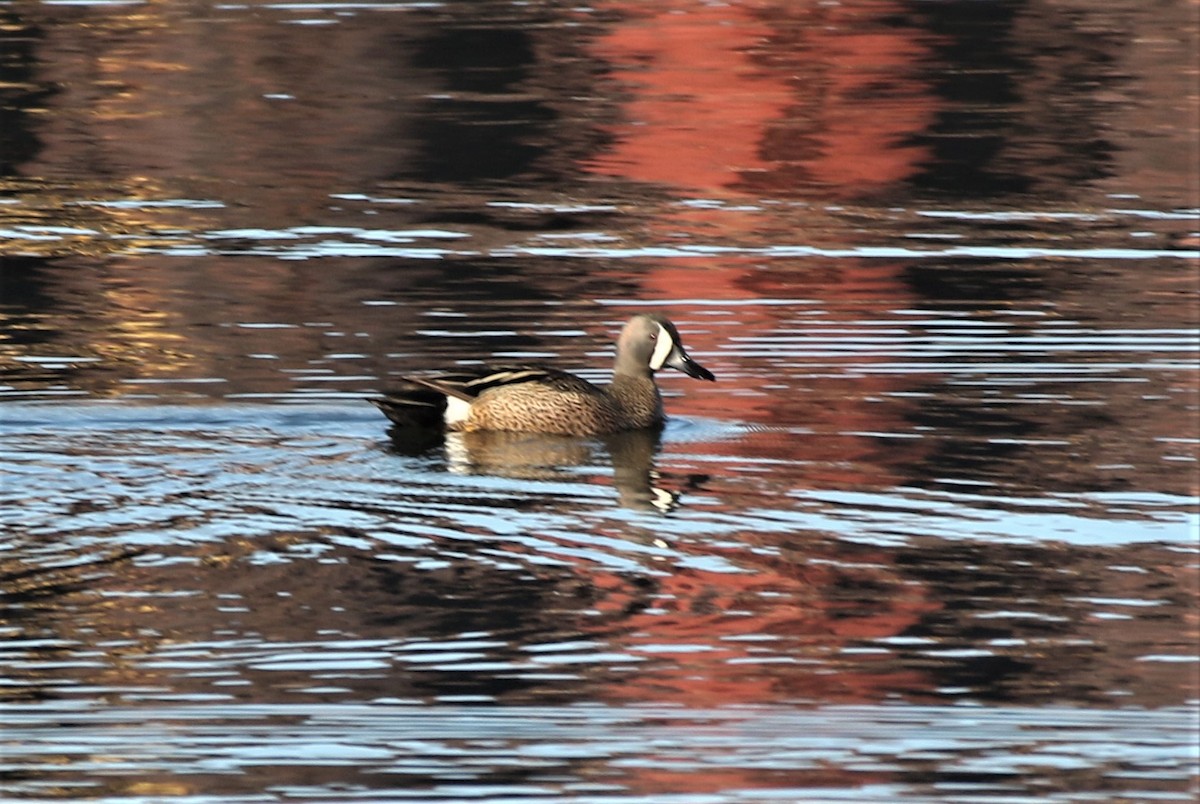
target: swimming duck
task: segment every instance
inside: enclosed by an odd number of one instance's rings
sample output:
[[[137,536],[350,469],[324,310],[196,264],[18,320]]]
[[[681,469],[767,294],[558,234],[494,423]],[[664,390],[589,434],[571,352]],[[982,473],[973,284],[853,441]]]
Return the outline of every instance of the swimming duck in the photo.
[[[664,421],[662,399],[653,374],[667,365],[694,378],[715,381],[714,374],[690,358],[684,349],[677,329],[664,315],[642,314],[633,317],[624,327],[618,339],[612,382],[602,388],[565,371],[534,365],[489,367],[421,377],[403,377],[403,386],[369,400],[400,428],[439,426],[456,431],[512,431],[581,436],[597,435],[658,426]]]

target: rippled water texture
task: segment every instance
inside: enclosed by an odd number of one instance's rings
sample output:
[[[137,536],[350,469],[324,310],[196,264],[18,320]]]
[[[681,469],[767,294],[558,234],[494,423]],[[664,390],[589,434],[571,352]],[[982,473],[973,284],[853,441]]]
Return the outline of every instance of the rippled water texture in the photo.
[[[804,801],[1072,802],[1193,801],[1200,791],[1197,445],[1198,165],[1196,5],[1191,2],[819,2],[93,3],[0,3],[0,798],[140,802],[382,801],[720,804]],[[409,373],[487,362],[547,361],[604,381],[620,324],[642,311],[668,312],[715,385],[665,371],[666,430],[585,440],[492,434],[392,438],[367,397]]]

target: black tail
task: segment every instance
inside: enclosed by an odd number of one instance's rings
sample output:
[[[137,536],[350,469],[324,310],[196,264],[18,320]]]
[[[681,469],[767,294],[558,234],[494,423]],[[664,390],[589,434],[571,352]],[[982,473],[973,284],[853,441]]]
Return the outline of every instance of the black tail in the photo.
[[[444,415],[447,405],[446,398],[443,394],[415,384],[408,384],[401,389],[390,391],[379,397],[372,397],[367,400],[380,409],[397,428],[433,429],[440,430],[444,427]]]

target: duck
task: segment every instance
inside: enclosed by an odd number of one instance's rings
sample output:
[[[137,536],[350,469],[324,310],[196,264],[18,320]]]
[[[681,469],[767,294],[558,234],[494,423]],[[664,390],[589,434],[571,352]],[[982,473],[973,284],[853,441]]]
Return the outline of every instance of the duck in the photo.
[[[715,376],[686,353],[676,326],[664,314],[648,313],[633,316],[624,326],[617,341],[612,380],[608,385],[598,386],[569,372],[534,364],[484,367],[426,376],[405,376],[397,388],[367,400],[379,408],[395,427],[405,431],[440,427],[445,431],[493,431],[526,432],[570,436],[593,436],[663,426],[665,419],[662,399],[654,374],[667,366],[698,380],[715,381]]]

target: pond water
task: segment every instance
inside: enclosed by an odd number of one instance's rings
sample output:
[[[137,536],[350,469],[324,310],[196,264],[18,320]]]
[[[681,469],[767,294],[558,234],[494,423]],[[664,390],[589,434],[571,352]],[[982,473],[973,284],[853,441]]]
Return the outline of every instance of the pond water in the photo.
[[[1192,801],[1200,792],[1197,304],[1200,250],[1196,10],[1193,2],[879,2],[311,3],[160,4],[88,1],[0,4],[0,790],[8,800],[201,801],[352,800],[716,804],[793,801]],[[547,361],[603,382],[621,323],[644,310],[668,313],[716,384],[662,372],[667,428],[592,440],[480,434],[395,440],[365,398],[410,373],[490,362]]]

